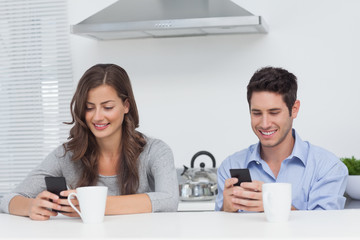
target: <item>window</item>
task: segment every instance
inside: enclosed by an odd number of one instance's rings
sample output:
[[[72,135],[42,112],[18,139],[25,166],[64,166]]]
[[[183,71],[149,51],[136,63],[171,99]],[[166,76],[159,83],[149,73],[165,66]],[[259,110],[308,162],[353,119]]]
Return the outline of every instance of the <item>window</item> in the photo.
[[[32,169],[44,159],[48,153],[66,140],[70,127],[61,122],[70,121],[70,103],[73,91],[73,87],[69,38],[69,27],[67,21],[67,1],[61,0],[0,0],[0,7],[0,127],[0,197],[15,187],[28,173]]]

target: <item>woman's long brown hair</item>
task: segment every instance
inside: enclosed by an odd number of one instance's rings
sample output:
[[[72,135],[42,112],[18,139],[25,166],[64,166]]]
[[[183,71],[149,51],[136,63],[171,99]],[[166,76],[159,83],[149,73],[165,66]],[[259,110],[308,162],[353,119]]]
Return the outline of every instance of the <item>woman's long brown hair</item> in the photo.
[[[121,154],[117,172],[120,194],[135,194],[139,186],[138,158],[146,143],[144,136],[139,132],[135,130],[139,125],[139,116],[129,77],[124,69],[114,64],[98,64],[87,70],[81,78],[71,102],[71,109],[72,121],[65,124],[74,124],[70,131],[69,141],[63,144],[65,152],[73,152],[72,161],[81,161],[82,165],[82,175],[77,184],[77,187],[95,185],[98,179],[99,173],[98,169],[99,149],[95,137],[88,127],[85,120],[86,104],[89,90],[93,89],[104,84],[113,87],[123,102],[128,101],[130,106],[129,112],[124,117],[122,125]]]

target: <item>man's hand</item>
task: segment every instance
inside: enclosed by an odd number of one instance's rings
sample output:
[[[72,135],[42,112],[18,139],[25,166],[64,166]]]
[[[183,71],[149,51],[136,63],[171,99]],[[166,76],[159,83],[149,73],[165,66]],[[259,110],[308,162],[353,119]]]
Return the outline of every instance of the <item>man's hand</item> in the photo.
[[[239,186],[232,186],[239,181],[237,178],[230,178],[225,180],[225,184],[223,194],[223,210],[227,212],[235,212],[239,210],[252,211],[264,211],[263,207],[262,194],[262,186],[263,182],[259,181],[248,182],[244,182]]]

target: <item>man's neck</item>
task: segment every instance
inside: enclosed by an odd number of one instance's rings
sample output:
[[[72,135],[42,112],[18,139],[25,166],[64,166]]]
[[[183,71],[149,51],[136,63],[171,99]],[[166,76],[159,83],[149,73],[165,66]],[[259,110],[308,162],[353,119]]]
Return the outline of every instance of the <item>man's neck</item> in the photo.
[[[287,157],[291,155],[292,152],[294,147],[295,141],[294,137],[292,135],[292,131],[290,131],[290,132],[282,142],[276,146],[270,147],[265,147],[261,146],[260,151],[261,158],[267,163],[273,172],[276,178],[280,170],[281,164]]]

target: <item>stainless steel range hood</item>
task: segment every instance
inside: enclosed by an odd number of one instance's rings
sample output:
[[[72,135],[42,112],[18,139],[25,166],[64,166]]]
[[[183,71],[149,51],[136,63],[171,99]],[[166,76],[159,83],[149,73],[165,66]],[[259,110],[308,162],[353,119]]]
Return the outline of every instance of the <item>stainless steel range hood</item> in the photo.
[[[76,34],[101,40],[105,40],[135,38],[158,37],[199,36],[199,35],[222,34],[253,33],[267,33],[267,26],[261,16],[255,16],[241,7],[229,0],[119,0],[113,4],[75,25],[71,25],[71,32]]]

